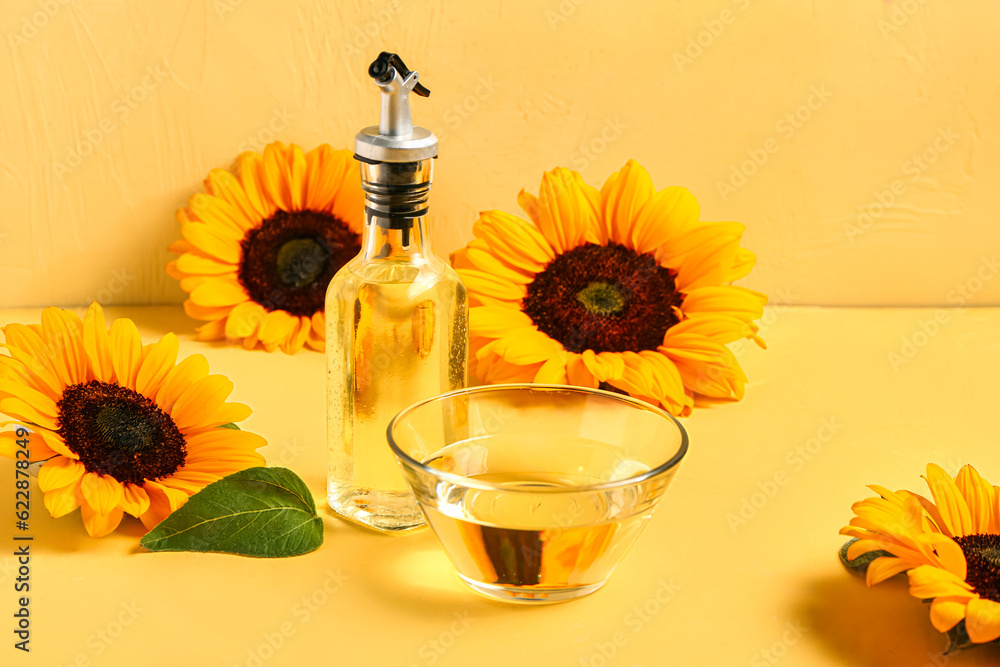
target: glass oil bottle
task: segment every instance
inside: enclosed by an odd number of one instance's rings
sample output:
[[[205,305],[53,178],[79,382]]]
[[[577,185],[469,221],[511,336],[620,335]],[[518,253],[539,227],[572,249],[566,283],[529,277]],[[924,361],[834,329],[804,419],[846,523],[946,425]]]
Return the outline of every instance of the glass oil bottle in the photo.
[[[361,252],[333,277],[326,295],[327,348],[328,504],[344,518],[387,533],[424,526],[425,520],[404,480],[386,440],[387,425],[397,412],[418,400],[463,387],[467,380],[467,293],[454,269],[432,252],[425,221],[432,178],[433,159],[437,157],[437,139],[430,131],[412,124],[408,93],[427,97],[429,93],[397,55],[383,52],[368,69],[381,91],[380,125],[363,129],[356,137],[356,157],[361,163],[362,186],[366,194],[366,219]]]

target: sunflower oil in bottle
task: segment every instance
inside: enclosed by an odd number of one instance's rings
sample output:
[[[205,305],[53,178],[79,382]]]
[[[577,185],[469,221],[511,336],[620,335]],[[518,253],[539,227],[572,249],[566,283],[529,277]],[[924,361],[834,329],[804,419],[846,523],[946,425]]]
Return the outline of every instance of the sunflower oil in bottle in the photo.
[[[361,161],[362,185],[366,193],[366,219],[361,252],[333,277],[326,295],[328,394],[328,505],[342,517],[385,532],[400,531],[424,525],[425,519],[405,482],[386,440],[388,423],[402,409],[419,400],[465,386],[467,378],[467,307],[465,287],[450,265],[432,253],[425,221],[437,140],[427,129],[412,126],[408,98],[411,91],[424,96],[429,93],[395,54],[382,53],[368,70],[383,92],[380,126],[363,129],[356,138],[356,157]]]

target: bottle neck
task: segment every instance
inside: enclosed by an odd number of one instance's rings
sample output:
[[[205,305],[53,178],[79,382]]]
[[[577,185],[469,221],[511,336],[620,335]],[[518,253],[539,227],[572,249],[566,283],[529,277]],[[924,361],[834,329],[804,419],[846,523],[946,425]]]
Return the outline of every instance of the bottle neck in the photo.
[[[412,261],[418,258],[429,258],[432,254],[430,239],[426,229],[425,216],[420,216],[412,219],[413,226],[405,229],[390,229],[388,225],[382,226],[387,220],[369,215],[363,232],[362,247],[362,259],[373,261]]]

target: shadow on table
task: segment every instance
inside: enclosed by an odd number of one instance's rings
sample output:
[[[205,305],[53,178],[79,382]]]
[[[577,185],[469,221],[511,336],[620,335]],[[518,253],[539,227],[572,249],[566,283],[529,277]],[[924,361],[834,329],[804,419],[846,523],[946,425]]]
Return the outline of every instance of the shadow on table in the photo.
[[[425,528],[399,535],[384,535],[336,518],[331,512],[321,510],[329,534],[331,526],[340,531],[351,531],[363,540],[356,546],[364,552],[356,558],[365,565],[356,572],[370,595],[383,598],[385,603],[395,606],[404,606],[414,613],[439,616],[446,623],[453,621],[456,614],[468,613],[479,619],[519,610],[527,611],[526,607],[490,600],[475,593],[462,582],[431,529]]]
[[[846,664],[862,667],[936,667],[983,666],[1000,664],[1000,646],[990,645],[944,655],[948,642],[947,637],[934,629],[929,620],[929,605],[909,595],[906,577],[900,576],[870,588],[866,586],[864,578],[844,573],[838,576],[817,580],[799,603],[797,611],[806,619],[814,643],[823,645]]]

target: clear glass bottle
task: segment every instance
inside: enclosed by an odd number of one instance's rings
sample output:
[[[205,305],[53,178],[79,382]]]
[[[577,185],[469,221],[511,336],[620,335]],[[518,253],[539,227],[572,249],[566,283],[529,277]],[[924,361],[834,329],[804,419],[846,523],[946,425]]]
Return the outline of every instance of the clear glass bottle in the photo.
[[[389,422],[400,410],[419,400],[465,386],[467,379],[467,293],[454,269],[432,253],[425,220],[437,142],[433,134],[411,124],[407,92],[428,93],[395,55],[383,53],[368,70],[382,90],[382,117],[379,126],[363,129],[355,143],[368,205],[361,252],[333,277],[326,295],[328,390],[328,503],[335,512],[352,521],[389,533],[424,526],[424,518],[405,482],[385,438]]]

